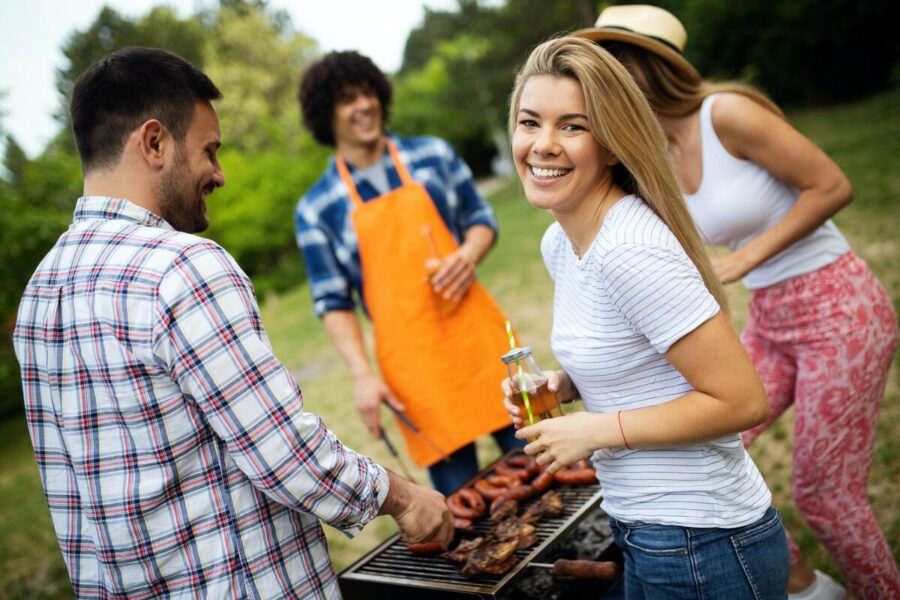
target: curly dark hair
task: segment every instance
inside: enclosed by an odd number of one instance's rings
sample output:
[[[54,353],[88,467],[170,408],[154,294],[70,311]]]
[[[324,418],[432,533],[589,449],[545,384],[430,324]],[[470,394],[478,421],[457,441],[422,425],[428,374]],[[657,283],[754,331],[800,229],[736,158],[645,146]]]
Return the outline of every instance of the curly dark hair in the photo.
[[[388,123],[393,91],[389,80],[384,74],[369,58],[354,51],[335,51],[327,54],[311,64],[304,72],[300,79],[298,98],[301,108],[304,125],[309,129],[316,141],[323,145],[334,147],[333,117],[335,106],[349,89],[356,88],[370,92],[377,96],[382,107],[384,124]]]

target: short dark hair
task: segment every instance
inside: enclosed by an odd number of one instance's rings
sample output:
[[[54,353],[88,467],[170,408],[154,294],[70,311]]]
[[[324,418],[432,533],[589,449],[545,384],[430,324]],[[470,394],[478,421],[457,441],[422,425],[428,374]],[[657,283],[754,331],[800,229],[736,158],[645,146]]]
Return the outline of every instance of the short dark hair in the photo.
[[[387,77],[369,58],[354,51],[339,51],[326,54],[307,68],[301,77],[298,97],[301,107],[304,125],[309,129],[316,141],[323,145],[336,146],[332,124],[335,105],[349,89],[358,88],[372,93],[378,97],[383,111],[383,123],[388,123],[392,98],[392,87]]]
[[[221,98],[221,93],[208,77],[188,61],[170,52],[155,48],[129,47],[117,51],[96,62],[79,76],[74,86],[70,103],[70,114],[75,141],[84,173],[94,168],[113,166],[120,159],[127,136],[148,119],[158,119],[170,132],[176,140],[183,140],[192,119],[195,100],[213,100]]]

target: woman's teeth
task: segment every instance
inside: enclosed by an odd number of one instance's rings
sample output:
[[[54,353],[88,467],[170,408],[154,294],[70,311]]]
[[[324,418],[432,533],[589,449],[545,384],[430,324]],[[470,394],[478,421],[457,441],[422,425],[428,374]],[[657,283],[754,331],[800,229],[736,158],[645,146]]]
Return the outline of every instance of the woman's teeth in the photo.
[[[547,169],[533,166],[531,168],[532,172],[536,177],[541,178],[551,178],[560,177],[566,174],[571,169],[555,169],[551,168]]]

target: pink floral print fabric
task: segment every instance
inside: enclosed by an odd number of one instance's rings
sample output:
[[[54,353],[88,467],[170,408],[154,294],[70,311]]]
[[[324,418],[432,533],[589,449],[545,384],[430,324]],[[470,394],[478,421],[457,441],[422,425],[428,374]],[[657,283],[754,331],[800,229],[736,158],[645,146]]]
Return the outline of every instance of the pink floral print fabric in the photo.
[[[741,338],[762,379],[769,397],[770,415],[767,422],[742,434],[747,447],[794,403],[796,414],[793,462],[793,493],[796,507],[838,565],[853,596],[859,599],[900,598],[900,575],[890,549],[872,511],[867,494],[867,482],[871,465],[879,410],[892,358],[897,346],[897,320],[889,296],[863,260],[850,251],[829,266],[752,293],[749,318]],[[792,563],[800,558],[800,551],[788,535]]]

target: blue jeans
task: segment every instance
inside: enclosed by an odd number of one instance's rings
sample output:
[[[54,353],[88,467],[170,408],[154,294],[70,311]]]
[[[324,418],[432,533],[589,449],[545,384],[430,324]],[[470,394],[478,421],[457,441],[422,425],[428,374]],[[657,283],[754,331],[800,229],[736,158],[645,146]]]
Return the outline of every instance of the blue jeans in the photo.
[[[429,474],[435,489],[445,495],[452,493],[477,474],[479,470],[474,441],[449,455],[449,462],[439,461],[428,468]],[[519,448],[526,445],[526,441],[515,438],[515,428],[512,425],[491,433],[501,450],[505,453],[514,448]]]
[[[627,523],[610,518],[614,539],[624,555],[624,586],[626,600],[696,599],[711,600],[766,600],[786,598],[789,561],[785,532],[778,512],[770,507],[761,519],[749,525],[733,529],[711,528],[691,528],[643,523]]]

